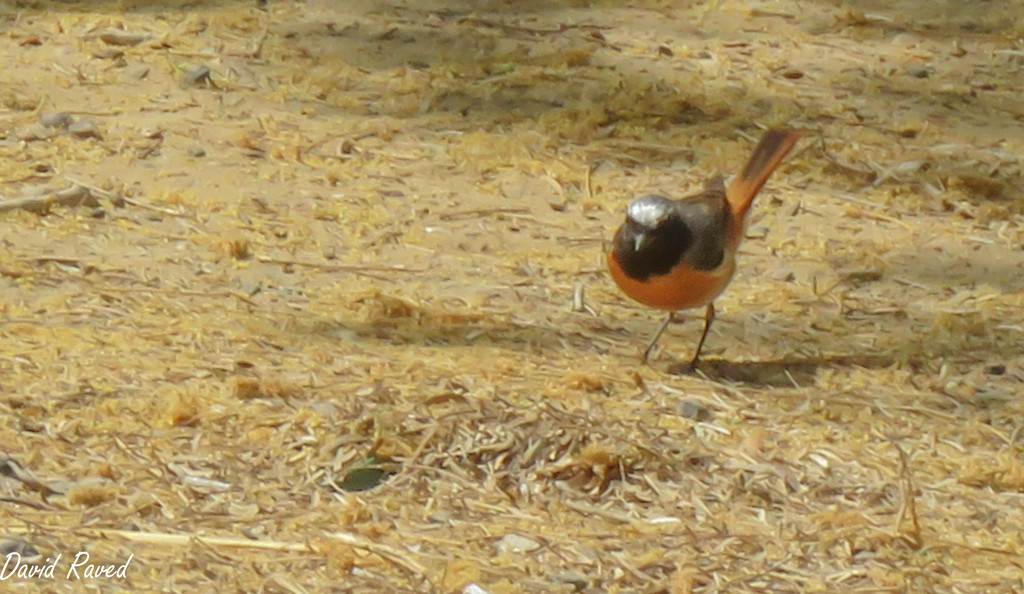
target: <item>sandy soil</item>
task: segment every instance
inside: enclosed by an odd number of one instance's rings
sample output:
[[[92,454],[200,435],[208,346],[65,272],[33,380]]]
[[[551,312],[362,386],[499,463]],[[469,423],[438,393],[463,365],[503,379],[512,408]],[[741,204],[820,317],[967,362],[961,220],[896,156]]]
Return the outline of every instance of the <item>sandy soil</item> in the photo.
[[[631,2],[284,2],[125,2],[0,2],[0,176],[0,444],[0,547],[38,565],[62,555],[54,578],[12,579],[24,591],[210,591],[232,585],[241,591],[1010,592],[1024,588],[1021,419],[1024,364],[1023,102],[1023,2]],[[661,316],[620,296],[604,271],[603,250],[631,197],[649,191],[681,197],[713,173],[735,171],[765,126],[801,128],[806,137],[761,193],[735,282],[724,296],[699,375],[669,373],[696,345],[699,321],[672,326],[649,368],[637,356]],[[64,579],[79,550],[99,564],[129,564],[125,578]]]

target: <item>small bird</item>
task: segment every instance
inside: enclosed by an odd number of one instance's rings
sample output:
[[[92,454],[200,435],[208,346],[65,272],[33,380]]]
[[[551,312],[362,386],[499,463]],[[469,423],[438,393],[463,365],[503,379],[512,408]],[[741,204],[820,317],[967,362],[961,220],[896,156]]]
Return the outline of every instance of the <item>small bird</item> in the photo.
[[[678,311],[706,306],[704,329],[690,365],[691,370],[695,368],[715,315],[714,301],[727,287],[736,270],[736,253],[745,232],[747,213],[757,193],[799,139],[799,133],[790,130],[772,129],[765,133],[742,171],[726,185],[721,175],[709,180],[703,192],[676,201],[660,195],[644,195],[633,201],[626,210],[626,219],[616,232],[608,259],[609,270],[616,283],[627,295],[643,304],[669,312],[668,316],[648,344],[640,360],[645,363],[658,340]]]

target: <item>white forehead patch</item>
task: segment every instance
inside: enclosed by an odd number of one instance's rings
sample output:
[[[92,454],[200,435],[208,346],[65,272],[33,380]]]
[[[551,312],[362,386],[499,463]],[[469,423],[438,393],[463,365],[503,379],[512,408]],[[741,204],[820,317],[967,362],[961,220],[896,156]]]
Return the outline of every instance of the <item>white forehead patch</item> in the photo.
[[[634,200],[627,208],[627,217],[633,221],[645,227],[654,228],[664,221],[670,212],[671,202],[664,197],[652,195],[647,195]]]

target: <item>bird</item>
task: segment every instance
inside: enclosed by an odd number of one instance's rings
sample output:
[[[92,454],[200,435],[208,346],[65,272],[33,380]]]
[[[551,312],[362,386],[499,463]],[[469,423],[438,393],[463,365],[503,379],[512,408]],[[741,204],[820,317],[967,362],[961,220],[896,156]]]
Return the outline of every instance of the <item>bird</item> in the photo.
[[[689,367],[691,371],[696,369],[702,349],[715,316],[714,301],[728,286],[736,271],[736,254],[745,232],[747,216],[754,199],[769,177],[795,145],[801,134],[793,130],[774,128],[766,131],[742,170],[727,183],[720,175],[707,181],[702,192],[676,200],[661,195],[649,194],[638,197],[627,206],[625,220],[616,231],[607,260],[611,277],[625,294],[642,304],[668,312],[668,316],[650,340],[641,357],[641,363],[646,364],[653,348],[679,311],[705,306],[704,328]]]

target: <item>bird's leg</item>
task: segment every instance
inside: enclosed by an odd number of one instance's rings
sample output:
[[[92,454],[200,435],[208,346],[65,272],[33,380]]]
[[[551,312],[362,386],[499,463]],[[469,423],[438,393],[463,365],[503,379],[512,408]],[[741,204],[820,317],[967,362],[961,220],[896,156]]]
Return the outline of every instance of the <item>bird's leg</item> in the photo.
[[[641,358],[641,363],[646,364],[649,356],[655,345],[667,327],[674,319],[676,312],[670,312],[662,324],[649,342]]]
[[[705,315],[705,323],[704,328],[693,358],[690,364],[692,368],[696,368],[703,346],[715,317],[715,310],[713,302],[707,305]]]
[[[715,316],[715,310],[713,304],[708,304],[706,308],[705,319],[705,325],[695,353],[691,361],[685,363],[681,363],[670,367],[669,373],[679,375],[688,375],[696,372],[702,348],[706,339]]]

